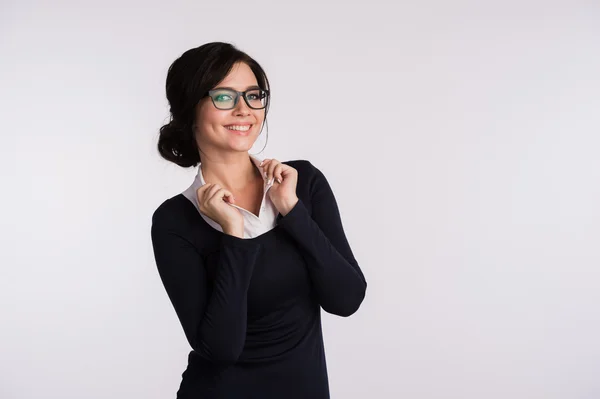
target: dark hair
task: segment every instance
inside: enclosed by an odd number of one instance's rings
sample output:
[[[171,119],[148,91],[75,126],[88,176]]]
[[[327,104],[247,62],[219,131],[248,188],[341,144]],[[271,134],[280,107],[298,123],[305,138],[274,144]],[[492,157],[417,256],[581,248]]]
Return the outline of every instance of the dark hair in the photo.
[[[264,89],[270,90],[268,79],[263,69],[254,59],[231,44],[222,42],[211,42],[186,51],[172,63],[168,70],[166,82],[166,96],[170,105],[171,121],[160,128],[158,143],[158,151],[163,158],[183,167],[196,166],[200,161],[200,156],[193,129],[196,105],[206,93],[224,79],[236,63],[242,62],[248,65],[256,77],[259,86]],[[265,109],[265,124],[270,101]]]

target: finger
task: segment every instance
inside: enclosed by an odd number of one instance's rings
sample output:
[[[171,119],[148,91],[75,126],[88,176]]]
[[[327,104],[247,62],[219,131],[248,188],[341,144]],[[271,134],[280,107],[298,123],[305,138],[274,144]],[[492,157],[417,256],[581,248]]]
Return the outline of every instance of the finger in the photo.
[[[227,202],[232,203],[236,200],[235,199],[232,193],[229,191],[225,189],[222,189],[223,191],[221,198],[223,200]]]
[[[289,176],[292,176],[297,173],[297,170],[294,168],[290,166],[285,164],[281,164],[282,171],[281,172],[281,173],[284,179],[285,178]]]
[[[208,189],[210,188],[211,184],[205,184],[196,190],[196,194],[198,199],[200,203],[203,203],[204,202],[207,195]]]
[[[229,191],[223,188],[219,188],[219,189],[215,191],[215,192],[211,198],[211,200],[218,200],[225,201],[227,202],[226,198],[230,200],[229,202],[233,202],[233,194]]]
[[[261,164],[262,169],[262,173],[265,178],[267,178],[267,172],[268,168],[267,167],[271,160],[272,159],[265,159]]]
[[[205,197],[207,201],[212,201],[213,199],[222,188],[219,184],[214,183],[207,183],[208,186],[210,184],[210,186],[207,190]]]
[[[273,177],[274,171],[278,164],[279,166],[280,162],[274,159],[267,165],[267,182],[270,182]]]
[[[282,164],[280,163],[275,167],[274,172],[273,171],[274,176],[280,185],[282,183],[283,177],[282,173],[283,169]]]
[[[260,165],[263,169],[263,171],[266,171],[266,168],[268,164],[273,160],[270,159],[266,159],[262,161]]]
[[[222,192],[217,194],[217,196],[220,196],[222,200],[232,203],[236,200],[235,199],[232,193],[229,191],[225,189],[221,189]]]
[[[219,190],[221,189],[220,185],[215,183],[208,183],[206,183],[211,185],[207,188],[207,190],[205,196],[207,202],[212,200],[212,199],[218,191]]]

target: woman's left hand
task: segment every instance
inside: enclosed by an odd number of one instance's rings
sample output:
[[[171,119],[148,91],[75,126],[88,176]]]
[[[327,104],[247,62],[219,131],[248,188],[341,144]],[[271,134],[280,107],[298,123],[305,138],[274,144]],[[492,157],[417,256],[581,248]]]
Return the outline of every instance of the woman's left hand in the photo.
[[[298,173],[296,169],[275,159],[264,159],[261,165],[266,174],[267,181],[274,179],[273,184],[268,191],[269,197],[281,215],[284,216],[295,206],[298,201],[296,190]]]

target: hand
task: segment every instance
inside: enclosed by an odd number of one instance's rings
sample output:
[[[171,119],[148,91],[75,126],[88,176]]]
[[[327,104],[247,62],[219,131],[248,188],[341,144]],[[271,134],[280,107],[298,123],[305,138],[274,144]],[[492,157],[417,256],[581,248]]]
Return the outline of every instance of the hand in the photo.
[[[265,159],[261,164],[266,174],[267,181],[274,179],[273,185],[268,191],[269,197],[279,212],[284,216],[295,206],[298,201],[296,192],[298,173],[296,169],[275,159]]]
[[[223,231],[234,231],[238,233],[230,235],[236,235],[243,231],[243,216],[238,209],[229,205],[228,203],[234,204],[235,200],[231,192],[223,188],[219,184],[206,183],[196,191],[200,211],[207,216],[221,225]]]

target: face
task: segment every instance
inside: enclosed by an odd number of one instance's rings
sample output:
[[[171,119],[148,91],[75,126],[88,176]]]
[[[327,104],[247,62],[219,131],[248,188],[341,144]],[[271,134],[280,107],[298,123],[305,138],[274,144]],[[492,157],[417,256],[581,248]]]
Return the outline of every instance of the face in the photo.
[[[248,106],[243,98],[239,98],[235,108],[228,110],[220,110],[215,107],[210,97],[207,96],[200,101],[196,108],[196,142],[203,152],[224,151],[245,152],[249,151],[259,135],[262,124],[264,120],[265,109],[253,109]],[[241,92],[252,86],[258,86],[255,75],[246,63],[237,63],[223,80],[212,89],[228,87]],[[249,131],[229,130],[230,125],[242,126],[251,124]]]

